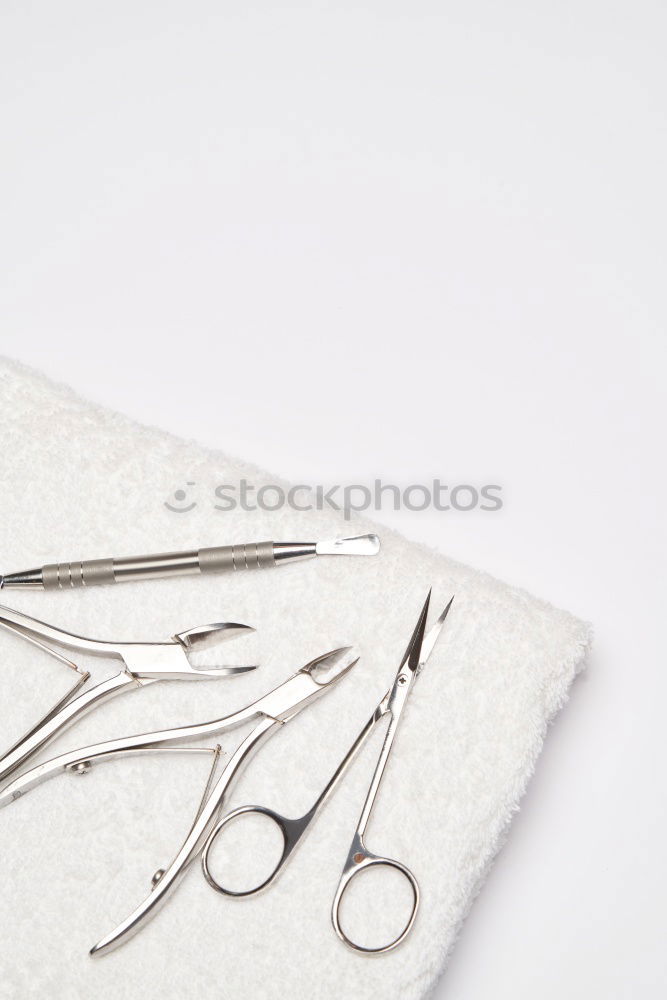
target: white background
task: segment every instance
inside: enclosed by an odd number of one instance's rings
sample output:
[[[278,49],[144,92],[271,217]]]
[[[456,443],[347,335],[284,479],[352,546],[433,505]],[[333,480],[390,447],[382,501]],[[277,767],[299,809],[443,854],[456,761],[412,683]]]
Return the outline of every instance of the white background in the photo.
[[[515,998],[663,998],[667,992],[664,699],[667,694],[664,629],[665,371],[665,6],[656,1],[294,3],[122,0],[5,3],[0,14],[2,244],[0,266],[3,351],[71,384],[88,397],[306,482],[426,482],[502,484],[505,507],[499,512],[380,512],[381,519],[463,561],[477,565],[592,620],[596,629],[595,655],[552,731],[511,835],[465,926],[437,997],[460,1000]]]

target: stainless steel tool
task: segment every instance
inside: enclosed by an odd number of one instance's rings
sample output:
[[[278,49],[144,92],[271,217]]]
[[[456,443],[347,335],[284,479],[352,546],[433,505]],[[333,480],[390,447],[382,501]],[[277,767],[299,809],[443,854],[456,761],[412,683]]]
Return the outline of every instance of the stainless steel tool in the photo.
[[[188,653],[210,647],[216,643],[254,630],[250,626],[234,623],[218,623],[201,626],[176,634],[166,642],[111,642],[85,638],[65,631],[7,607],[0,606],[0,627],[24,638],[56,659],[77,674],[76,683],[56,705],[16,743],[0,757],[0,779],[7,777],[29,758],[94,707],[126,690],[135,690],[160,680],[221,678],[255,669],[255,666],[220,666],[199,668],[189,663]],[[119,672],[74,697],[75,693],[91,676],[49,644],[91,654],[120,659],[124,667]]]
[[[240,710],[222,718],[208,722],[111,740],[66,752],[20,773],[0,790],[0,805],[6,805],[23,795],[29,788],[60,772],[83,774],[99,762],[120,756],[163,752],[213,755],[213,761],[200,805],[184,841],[171,863],[153,873],[149,894],[124,921],[95,945],[90,954],[101,955],[123,943],[144,925],[174,890],[192,862],[199,858],[207,883],[224,895],[237,897],[250,896],[270,886],[293,855],[371,733],[386,716],[389,723],[358,822],[349,844],[346,859],[334,894],[331,917],[336,934],[347,946],[366,955],[390,952],[405,940],[414,923],[420,900],[419,882],[407,866],[389,857],[373,853],[365,845],[366,834],[404,710],[418,674],[431,655],[452,604],[452,597],[429,632],[425,632],[430,600],[429,593],[393,681],[310,809],[302,816],[291,818],[261,806],[251,805],[235,808],[221,819],[220,815],[234,780],[243,765],[265,740],[341,677],[357,662],[351,647],[337,649],[316,658],[275,689]],[[402,930],[393,939],[376,946],[359,943],[344,926],[341,904],[351,883],[362,872],[379,867],[394,869],[409,883],[413,901]],[[232,824],[257,813],[274,821],[283,837],[283,850],[272,872],[261,883],[242,890],[228,888],[210,872],[210,852],[217,838]],[[221,746],[181,746],[181,742],[215,735],[254,720],[256,725],[231,754],[220,775],[217,767],[222,753]],[[232,856],[229,851],[223,853],[228,863]]]
[[[375,555],[380,549],[379,537],[373,533],[321,542],[264,542],[201,548],[197,550],[125,557],[87,560],[45,565],[39,568],[13,573],[0,577],[0,588],[13,588],[66,589],[180,575],[192,575],[270,567],[322,555]]]
[[[384,696],[313,805],[304,815],[292,819],[265,807],[254,805],[240,806],[224,816],[211,831],[203,851],[201,861],[206,879],[213,888],[225,895],[235,897],[252,896],[271,885],[293,854],[377,724],[388,715],[390,721],[357,827],[353,835],[334,897],[331,916],[334,928],[340,939],[354,950],[368,954],[384,953],[392,950],[404,941],[414,923],[419,903],[419,886],[413,873],[400,862],[368,851],[364,838],[392,747],[401,715],[416,678],[432,652],[453,602],[452,598],[427,634],[425,630],[430,598],[429,594],[391,687]],[[341,906],[343,897],[354,878],[371,867],[390,868],[400,873],[408,882],[412,891],[412,907],[403,929],[393,940],[376,947],[363,946],[355,942],[344,929],[341,920]],[[216,839],[230,824],[258,814],[267,818],[277,825],[283,840],[283,850],[273,870],[262,883],[242,891],[225,888],[212,874],[209,865],[209,854]],[[228,849],[226,855],[229,861],[230,853]]]
[[[201,803],[186,838],[170,864],[153,875],[149,894],[135,910],[91,950],[91,955],[101,955],[120,945],[140,929],[166,900],[185,874],[191,862],[200,855],[217,822],[220,809],[234,779],[250,756],[267,739],[350,670],[358,660],[351,647],[344,647],[319,656],[304,666],[272,691],[237,712],[209,722],[121,738],[89,746],[63,754],[24,773],[5,787],[0,795],[0,805],[16,798],[28,788],[55,773],[65,771],[83,773],[100,761],[131,754],[160,752],[213,753],[213,763]],[[221,752],[220,747],[180,747],[179,742],[215,735],[252,721],[256,724],[230,755],[220,775],[214,779]]]

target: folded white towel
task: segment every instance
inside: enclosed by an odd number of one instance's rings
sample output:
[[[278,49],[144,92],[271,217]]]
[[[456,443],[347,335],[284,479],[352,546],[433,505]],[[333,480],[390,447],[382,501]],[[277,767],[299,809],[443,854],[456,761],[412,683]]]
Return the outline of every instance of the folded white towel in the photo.
[[[438,645],[411,695],[368,834],[368,848],[405,862],[416,875],[423,895],[414,931],[398,950],[373,960],[353,953],[340,944],[329,923],[332,897],[379,747],[377,732],[276,885],[258,898],[233,902],[211,891],[195,865],[161,912],[128,944],[103,959],[91,960],[86,951],[148,893],[152,873],[170,860],[188,829],[207,778],[208,758],[163,755],[99,764],[86,778],[59,775],[0,812],[2,855],[0,997],[79,998],[334,998],[402,1000],[424,996],[432,987],[526,787],[551,718],[563,703],[589,643],[589,627],[565,612],[360,519],[346,525],[333,513],[216,511],[211,498],[216,485],[246,478],[258,486],[273,480],[255,468],[96,407],[15,363],[0,362],[3,572],[54,561],[269,539],[309,539],[378,529],[383,541],[379,558],[318,560],[253,573],[156,581],[66,592],[3,591],[2,602],[80,634],[102,638],[159,640],[198,624],[231,619],[257,626],[258,634],[220,647],[222,663],[261,662],[260,670],[230,680],[161,684],[120,697],[84,719],[46,753],[101,739],[219,717],[267,690],[315,655],[342,644],[355,644],[362,657],[352,674],[275,736],[249,764],[228,805],[253,802],[296,816],[308,808],[390,682],[430,585],[435,612],[455,593],[456,600]],[[64,668],[20,640],[0,632],[3,747],[14,741],[71,683]],[[173,513],[164,504],[185,484],[198,505],[188,513]],[[115,668],[112,662],[85,660],[97,679]],[[394,896],[381,884],[383,916],[393,917]],[[227,734],[222,749],[235,746]]]

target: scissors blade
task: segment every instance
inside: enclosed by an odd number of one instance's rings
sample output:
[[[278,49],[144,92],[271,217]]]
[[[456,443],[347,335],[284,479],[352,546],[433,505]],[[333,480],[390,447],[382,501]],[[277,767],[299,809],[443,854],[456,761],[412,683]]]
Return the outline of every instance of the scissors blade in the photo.
[[[441,631],[454,599],[453,595],[435,623],[424,637],[421,646],[419,660],[418,671],[420,671],[429,658]]]
[[[420,614],[419,618],[400,664],[399,673],[406,667],[415,673],[419,665],[421,651],[431,595],[430,589]]]

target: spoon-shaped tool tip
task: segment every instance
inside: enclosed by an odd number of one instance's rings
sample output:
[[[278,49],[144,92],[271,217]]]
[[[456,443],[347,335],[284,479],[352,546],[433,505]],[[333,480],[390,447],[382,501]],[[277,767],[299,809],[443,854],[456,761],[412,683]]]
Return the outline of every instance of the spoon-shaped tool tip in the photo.
[[[316,555],[376,555],[380,548],[380,538],[375,534],[365,534],[356,536],[335,539],[316,543]]]

